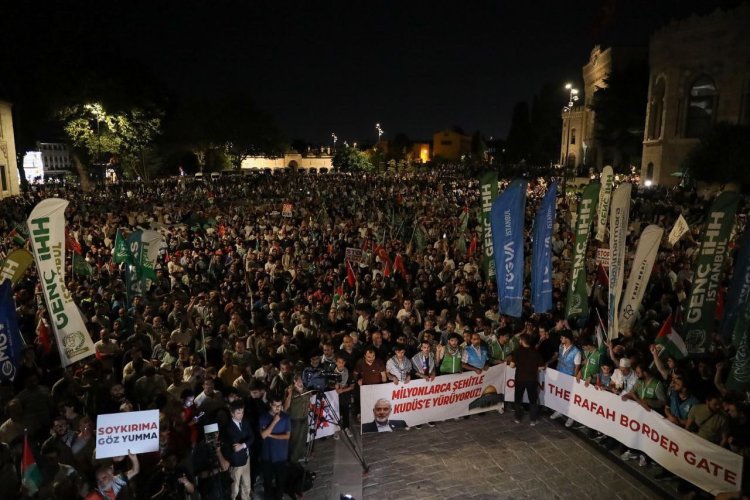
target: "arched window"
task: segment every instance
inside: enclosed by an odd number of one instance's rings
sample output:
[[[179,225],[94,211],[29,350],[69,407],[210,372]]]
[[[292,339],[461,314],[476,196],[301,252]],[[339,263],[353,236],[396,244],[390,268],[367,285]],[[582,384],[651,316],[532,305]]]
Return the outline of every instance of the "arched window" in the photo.
[[[649,112],[649,116],[648,139],[659,139],[662,134],[663,114],[664,108],[665,86],[665,81],[663,78],[659,78],[656,82],[652,90],[652,93]]]
[[[646,178],[647,182],[653,180],[654,170],[654,166],[653,162],[649,162],[647,166]]]
[[[700,137],[706,134],[711,128],[713,123],[717,98],[716,88],[713,80],[706,75],[702,75],[695,80],[690,89],[686,119],[685,134],[686,137]]]
[[[571,135],[570,144],[572,145],[576,144],[576,129],[574,128],[572,129],[571,130]]]

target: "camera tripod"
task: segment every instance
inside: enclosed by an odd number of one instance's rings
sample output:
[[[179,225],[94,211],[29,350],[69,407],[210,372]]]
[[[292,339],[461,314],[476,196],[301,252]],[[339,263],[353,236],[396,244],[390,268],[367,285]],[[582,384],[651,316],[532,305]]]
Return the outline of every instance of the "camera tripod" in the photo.
[[[322,423],[327,422],[335,425],[341,430],[341,420],[339,414],[335,411],[328,398],[323,390],[309,391],[314,394],[315,399],[309,410],[309,437],[307,445],[307,450],[304,463],[308,463],[313,452],[318,429]],[[362,468],[363,474],[369,473],[369,466],[364,459],[363,452],[357,448],[356,444],[353,440],[345,431],[340,434],[343,436],[349,450],[359,463]]]

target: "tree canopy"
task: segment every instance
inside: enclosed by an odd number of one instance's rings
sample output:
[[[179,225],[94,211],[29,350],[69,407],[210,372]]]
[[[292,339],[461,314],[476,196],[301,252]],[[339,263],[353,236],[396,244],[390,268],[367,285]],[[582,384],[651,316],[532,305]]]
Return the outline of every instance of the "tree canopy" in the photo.
[[[367,155],[367,154],[353,147],[347,147],[345,146],[337,150],[332,160],[333,166],[335,169],[346,172],[365,171],[370,171],[374,169],[373,165]]]

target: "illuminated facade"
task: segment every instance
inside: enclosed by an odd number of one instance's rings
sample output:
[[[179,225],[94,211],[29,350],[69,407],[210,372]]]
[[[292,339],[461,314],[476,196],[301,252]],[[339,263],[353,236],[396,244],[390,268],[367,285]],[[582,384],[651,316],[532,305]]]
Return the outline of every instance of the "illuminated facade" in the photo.
[[[19,177],[17,166],[15,141],[11,108],[11,104],[5,101],[0,100],[0,198],[3,198],[20,194]]]
[[[456,161],[460,160],[462,156],[471,152],[471,137],[453,130],[443,130],[434,134],[433,139],[433,157]]]
[[[709,15],[701,17],[696,16],[669,24],[651,37],[649,49],[650,77],[641,169],[642,183],[676,185],[680,179],[675,173],[681,171],[681,164],[703,135],[719,121],[750,124],[750,37],[747,32],[750,25],[750,5],[743,3],[737,8],[727,11],[718,10]]]

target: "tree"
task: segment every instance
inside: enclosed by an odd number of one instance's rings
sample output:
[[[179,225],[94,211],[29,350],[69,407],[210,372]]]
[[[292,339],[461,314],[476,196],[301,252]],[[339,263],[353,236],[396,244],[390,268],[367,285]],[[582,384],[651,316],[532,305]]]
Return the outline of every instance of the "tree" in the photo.
[[[135,108],[129,110],[109,112],[99,103],[63,107],[58,114],[65,132],[74,147],[74,155],[83,154],[90,164],[93,160],[101,165],[105,160],[119,162],[123,168],[131,168],[135,174],[148,180],[150,171],[146,158],[146,150],[152,147],[154,141],[161,132],[162,113],[158,110],[147,110]],[[83,167],[80,156],[73,160],[83,183],[88,176]]]
[[[369,171],[375,170],[368,157],[364,152],[352,147],[340,147],[336,152],[332,160],[333,167],[338,170],[346,172]]]
[[[406,158],[410,148],[411,142],[409,138],[406,134],[400,132],[395,134],[394,138],[390,142],[388,150],[388,157],[391,159],[400,160]]]
[[[506,142],[507,160],[512,163],[529,161],[535,140],[529,117],[529,110],[528,103],[524,102],[518,102],[514,105],[510,128]]]
[[[481,163],[485,161],[486,157],[487,150],[487,146],[481,133],[478,129],[472,136],[471,143],[471,158],[474,163]]]
[[[731,182],[737,182],[742,187],[743,191],[750,191],[750,172],[748,168],[750,161],[750,125],[738,125],[720,122],[691,150],[682,165],[684,175],[689,175],[691,179],[710,183],[727,184]]]
[[[640,63],[631,65],[622,71],[611,73],[604,81],[606,86],[595,91],[592,100],[591,108],[595,113],[595,124],[594,137],[597,143],[602,149],[604,163],[613,165],[616,171],[628,173],[630,165],[639,165],[642,152],[642,144],[646,109],[645,104],[648,98],[648,88],[649,70],[647,64]]]

